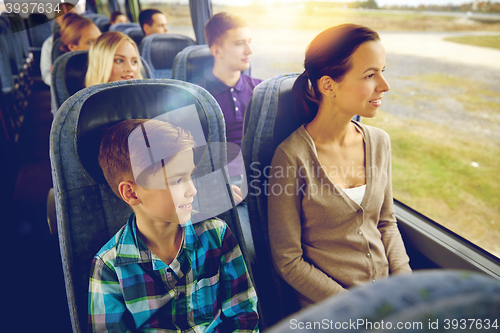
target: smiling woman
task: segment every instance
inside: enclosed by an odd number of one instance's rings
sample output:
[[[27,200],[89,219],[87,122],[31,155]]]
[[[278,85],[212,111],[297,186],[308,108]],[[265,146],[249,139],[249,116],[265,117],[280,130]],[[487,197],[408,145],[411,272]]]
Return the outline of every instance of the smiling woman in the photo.
[[[138,79],[142,79],[141,68],[141,63],[139,53],[135,42],[128,36],[120,32],[106,32],[99,37],[96,42],[89,51],[89,65],[85,79],[85,85],[88,87],[97,84],[123,80]]]

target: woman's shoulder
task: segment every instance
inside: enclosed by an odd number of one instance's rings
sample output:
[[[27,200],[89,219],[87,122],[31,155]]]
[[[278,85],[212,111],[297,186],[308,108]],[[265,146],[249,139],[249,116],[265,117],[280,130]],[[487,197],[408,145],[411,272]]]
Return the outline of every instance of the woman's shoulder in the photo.
[[[390,138],[389,134],[382,129],[380,128],[365,124],[357,122],[355,123],[362,129],[364,133],[369,139],[372,145],[384,144],[385,145],[390,144]]]
[[[308,150],[310,144],[310,140],[306,131],[304,125],[302,125],[289,136],[277,147],[277,151],[280,150],[287,153],[296,153],[302,150]]]

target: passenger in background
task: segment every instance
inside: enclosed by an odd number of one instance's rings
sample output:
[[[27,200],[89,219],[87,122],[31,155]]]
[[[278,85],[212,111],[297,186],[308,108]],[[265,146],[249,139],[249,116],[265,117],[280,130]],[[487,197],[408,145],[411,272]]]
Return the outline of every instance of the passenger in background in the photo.
[[[166,16],[160,11],[155,9],[147,9],[140,12],[139,17],[139,22],[142,29],[146,37],[147,36],[158,33],[168,33],[167,23],[168,23]]]
[[[89,65],[87,71],[85,79],[85,86],[88,87],[97,84],[123,80],[142,79],[141,68],[141,61],[137,47],[134,41],[128,36],[120,32],[113,31],[103,33],[92,46],[89,51],[88,61]]]
[[[205,27],[205,35],[207,43],[214,58],[214,66],[211,72],[198,84],[206,89],[214,96],[221,108],[225,118],[227,141],[236,144],[240,149],[243,130],[243,120],[246,107],[253,93],[253,89],[262,81],[240,73],[250,68],[250,55],[252,54],[250,30],[247,23],[241,17],[222,12],[211,17]],[[235,198],[238,203],[242,201],[242,195],[240,188],[243,178],[243,160],[239,158],[228,165],[228,169]],[[239,209],[239,213],[244,212]]]
[[[61,50],[63,53],[73,51],[88,50],[91,46],[101,34],[101,32],[95,24],[88,18],[73,13],[69,13],[64,16],[60,34],[62,42],[61,46]]]
[[[272,160],[269,185],[268,212],[269,234],[272,256],[276,269],[286,282],[295,289],[302,307],[312,304],[357,285],[386,277],[390,274],[410,273],[409,260],[398,228],[394,210],[392,188],[390,138],[384,131],[352,120],[355,115],[370,118],[377,114],[382,99],[389,86],[382,73],[385,68],[385,51],[376,32],[366,27],[352,24],[345,24],[324,30],[311,42],[306,51],[305,70],[296,80],[292,90],[296,112],[304,124],[279,145]]]
[[[48,37],[42,45],[40,62],[40,66],[41,74],[43,82],[49,86],[51,85],[52,57],[51,59],[52,53],[53,41],[59,37],[60,37],[60,27],[57,33]],[[69,3],[60,3],[59,6],[60,10],[64,12],[62,15],[56,16],[52,24],[62,25],[64,14],[71,12],[76,14],[76,8],[73,4]]]
[[[126,15],[119,11],[115,11],[111,13],[109,23],[104,26],[103,31],[105,32],[109,31],[110,26],[117,23],[125,23],[129,22],[129,21]]]

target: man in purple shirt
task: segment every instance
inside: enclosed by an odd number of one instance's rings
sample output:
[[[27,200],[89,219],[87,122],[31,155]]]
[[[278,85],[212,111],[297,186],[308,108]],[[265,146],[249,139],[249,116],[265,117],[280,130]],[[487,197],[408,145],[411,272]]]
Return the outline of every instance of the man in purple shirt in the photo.
[[[240,73],[250,68],[250,56],[252,52],[250,31],[247,23],[239,17],[223,12],[211,17],[205,27],[205,36],[211,52],[214,57],[214,66],[212,72],[208,72],[203,80],[198,84],[206,89],[214,96],[221,108],[225,118],[227,141],[236,144],[240,149],[243,130],[243,122],[245,109],[253,93],[254,87],[263,81]],[[241,155],[228,165],[228,169],[231,180],[234,195],[237,202],[242,202],[242,196],[239,187],[242,181],[243,162]]]
[[[237,145],[239,155],[233,160],[235,154],[231,154],[233,149],[228,149],[228,169],[234,198],[237,204],[238,214],[246,245],[249,263],[254,262],[253,243],[246,204],[243,200],[244,196],[241,189],[246,186],[243,175],[243,160],[240,152],[245,109],[253,93],[253,89],[262,81],[243,74],[241,72],[250,69],[250,56],[252,52],[250,31],[248,25],[244,20],[237,16],[222,12],[211,17],[205,26],[205,35],[207,43],[214,58],[214,66],[211,72],[207,71],[203,80],[198,83],[212,94],[220,106],[223,113],[226,126],[226,133],[227,141]]]

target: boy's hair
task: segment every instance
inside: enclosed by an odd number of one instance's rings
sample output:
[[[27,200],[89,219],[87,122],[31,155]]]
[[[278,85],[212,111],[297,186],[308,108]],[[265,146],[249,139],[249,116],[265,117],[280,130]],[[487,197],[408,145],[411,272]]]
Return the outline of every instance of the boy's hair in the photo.
[[[144,24],[149,24],[147,25],[152,26],[153,22],[153,20],[152,16],[155,14],[162,14],[164,13],[156,9],[146,9],[142,11],[141,11],[139,15],[139,20],[140,26],[144,33],[144,27],[143,29]]]
[[[166,165],[177,153],[195,147],[195,142],[189,132],[179,127],[174,126],[168,122],[152,119],[128,119],[113,126],[107,130],[101,142],[98,158],[99,164],[108,183],[115,194],[121,198],[118,187],[121,181],[127,180],[135,182],[132,170],[131,160],[134,160],[134,166],[144,170],[139,177],[142,178],[155,173],[163,167],[161,161],[152,165],[148,149],[143,149],[145,145],[138,144],[131,147],[129,152],[129,136],[137,127],[142,127],[142,131],[149,142],[162,143],[162,151],[166,157],[163,160]]]
[[[90,25],[94,25],[93,21],[88,18],[75,13],[69,12],[63,16],[63,20],[60,29],[61,40],[62,42],[60,49],[63,52],[68,52],[70,51],[68,46],[71,44],[76,45],[78,44],[80,39],[82,36],[82,31]]]
[[[119,45],[122,40],[126,40],[132,44],[136,52],[138,59],[138,68],[137,79],[142,79],[142,70],[141,61],[137,47],[134,41],[130,37],[123,33],[114,31],[106,32],[101,35],[91,47],[88,54],[88,69],[85,78],[85,86],[88,87],[97,84],[108,82],[111,75],[114,61],[114,57]]]
[[[204,29],[205,33],[205,38],[210,49],[213,44],[222,45],[223,40],[227,31],[233,29],[244,27],[249,27],[246,21],[240,17],[235,15],[229,14],[225,12],[221,12],[212,16],[206,24]]]

